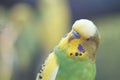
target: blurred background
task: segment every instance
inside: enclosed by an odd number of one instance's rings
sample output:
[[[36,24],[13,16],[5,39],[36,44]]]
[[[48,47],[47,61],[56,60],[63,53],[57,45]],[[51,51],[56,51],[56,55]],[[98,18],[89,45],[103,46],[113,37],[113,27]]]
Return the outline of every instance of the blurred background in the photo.
[[[96,80],[119,80],[120,78],[120,57],[119,59],[120,53],[120,1],[118,0],[53,0],[0,0],[0,80],[35,80],[36,75],[39,70],[41,65],[44,61],[48,55],[48,53],[50,53],[60,40],[62,36],[70,30],[72,25],[76,20],[81,19],[83,18],[92,20],[97,26],[99,30],[101,36],[100,45],[99,52],[98,50],[96,65],[97,63],[97,73]]]

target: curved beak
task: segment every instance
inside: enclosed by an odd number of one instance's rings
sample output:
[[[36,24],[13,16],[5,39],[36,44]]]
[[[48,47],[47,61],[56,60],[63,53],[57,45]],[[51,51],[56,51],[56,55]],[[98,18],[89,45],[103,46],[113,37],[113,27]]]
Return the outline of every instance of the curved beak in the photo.
[[[71,42],[72,40],[78,38],[73,34],[71,32],[70,38],[69,36],[68,42]]]

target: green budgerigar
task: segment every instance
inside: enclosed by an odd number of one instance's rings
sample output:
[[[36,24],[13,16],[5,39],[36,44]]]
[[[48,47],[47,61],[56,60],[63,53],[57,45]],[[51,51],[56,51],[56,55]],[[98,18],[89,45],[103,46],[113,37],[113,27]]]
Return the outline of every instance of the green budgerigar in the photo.
[[[80,19],[75,22],[72,27],[72,30],[62,38],[60,42],[54,49],[52,53],[50,53],[50,54],[43,65],[42,64],[42,68],[38,74],[36,80],[94,80],[96,75],[96,66],[95,62],[96,58],[96,52],[98,48],[99,42],[99,34],[97,28],[93,22],[89,20],[85,19]]]

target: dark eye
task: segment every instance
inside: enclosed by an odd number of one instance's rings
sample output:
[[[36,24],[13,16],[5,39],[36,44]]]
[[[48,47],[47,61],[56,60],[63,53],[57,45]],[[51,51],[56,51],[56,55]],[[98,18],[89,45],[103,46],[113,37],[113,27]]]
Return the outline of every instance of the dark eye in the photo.
[[[72,34],[78,38],[80,38],[80,34],[76,31],[74,30],[73,29]]]
[[[90,41],[90,38],[85,39],[88,41]]]

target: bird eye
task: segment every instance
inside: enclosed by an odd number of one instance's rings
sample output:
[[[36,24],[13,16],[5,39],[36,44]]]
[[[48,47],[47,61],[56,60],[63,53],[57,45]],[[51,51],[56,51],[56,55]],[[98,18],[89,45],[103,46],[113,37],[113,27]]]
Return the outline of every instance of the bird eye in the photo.
[[[78,38],[80,38],[80,34],[76,31],[74,30],[73,29],[72,34]]]
[[[91,39],[89,38],[85,39],[88,41]]]

